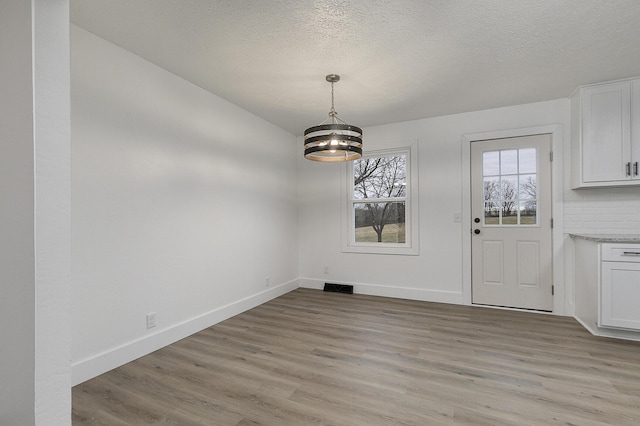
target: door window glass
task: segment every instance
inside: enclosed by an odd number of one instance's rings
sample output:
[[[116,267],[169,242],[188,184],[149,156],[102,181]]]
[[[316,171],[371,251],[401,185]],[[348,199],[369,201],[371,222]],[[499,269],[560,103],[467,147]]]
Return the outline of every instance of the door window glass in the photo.
[[[537,167],[536,160],[537,154],[535,148],[511,150],[489,151],[483,153],[483,185],[484,207],[484,225],[537,225]]]

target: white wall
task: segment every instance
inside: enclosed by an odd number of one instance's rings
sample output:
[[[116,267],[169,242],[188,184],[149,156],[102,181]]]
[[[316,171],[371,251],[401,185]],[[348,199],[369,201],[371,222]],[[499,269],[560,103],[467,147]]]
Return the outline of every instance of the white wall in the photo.
[[[34,167],[32,81],[31,41],[32,37],[31,16],[31,4],[17,0],[9,3],[2,3],[0,10],[0,71],[0,233],[0,357],[0,424],[34,424],[34,413],[35,299],[34,209]]]
[[[34,7],[34,32],[35,140],[36,218],[35,222],[36,288],[36,389],[36,425],[66,425],[70,423],[71,407],[70,323],[71,251],[71,178],[69,26],[69,9],[68,0],[32,0]]]
[[[0,3],[0,138],[0,425],[70,425],[71,400],[69,350],[70,186],[68,4],[66,0],[37,0],[29,2],[14,0]]]
[[[297,287],[297,243],[296,156],[300,154],[295,137],[271,124],[82,29],[71,26],[72,175],[73,313],[72,337],[73,383],[78,383]],[[157,328],[146,330],[146,313],[156,312]],[[270,287],[266,287],[265,278],[270,277]]]
[[[364,134],[365,151],[408,145],[419,140],[419,177],[420,203],[419,216],[420,238],[420,256],[411,256],[341,253],[341,220],[340,187],[343,183],[340,172],[344,164],[321,164],[299,160],[300,234],[300,281],[302,286],[318,288],[326,281],[355,284],[357,292],[453,303],[468,303],[470,289],[465,286],[465,275],[470,273],[465,265],[465,241],[470,224],[470,217],[463,218],[463,223],[454,223],[454,214],[468,211],[469,200],[462,197],[469,185],[463,178],[469,165],[463,164],[464,152],[463,135],[559,124],[559,139],[569,141],[570,102],[567,98],[552,101],[460,114],[366,128]],[[562,170],[562,146],[555,146],[558,151],[554,165],[554,201],[559,209],[562,204],[563,175]],[[562,303],[554,309],[558,313],[565,313],[563,296]],[[563,262],[559,255],[557,269],[562,270]],[[329,274],[323,274],[323,266],[328,266]]]

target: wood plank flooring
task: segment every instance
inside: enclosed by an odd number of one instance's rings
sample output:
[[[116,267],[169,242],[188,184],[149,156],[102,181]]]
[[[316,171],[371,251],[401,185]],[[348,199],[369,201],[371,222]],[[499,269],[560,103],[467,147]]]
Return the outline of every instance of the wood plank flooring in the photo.
[[[572,318],[509,311],[299,289],[73,388],[73,425],[369,425],[640,425],[640,343],[593,337]]]

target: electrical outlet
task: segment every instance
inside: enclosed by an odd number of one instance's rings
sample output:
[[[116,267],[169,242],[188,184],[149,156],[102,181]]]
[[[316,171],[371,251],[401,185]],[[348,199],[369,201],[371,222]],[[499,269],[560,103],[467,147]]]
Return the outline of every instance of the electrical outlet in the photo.
[[[147,324],[147,329],[150,329],[155,327],[156,325],[156,313],[154,312],[152,313],[147,314],[146,318]]]
[[[266,276],[268,277],[265,277],[265,287],[269,287],[270,285],[270,277]]]
[[[329,274],[329,268],[328,266],[324,266],[324,274]]]

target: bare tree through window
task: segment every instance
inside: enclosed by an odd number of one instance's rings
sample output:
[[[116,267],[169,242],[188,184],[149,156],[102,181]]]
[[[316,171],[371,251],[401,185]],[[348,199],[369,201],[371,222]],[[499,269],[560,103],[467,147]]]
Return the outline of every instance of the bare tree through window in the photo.
[[[490,151],[483,153],[483,185],[485,224],[494,225],[530,225],[536,223],[537,207],[537,189],[535,149],[528,148],[522,150]]]
[[[353,167],[354,184],[353,188],[354,214],[356,233],[356,242],[372,241],[367,232],[360,232],[369,228],[374,232],[376,242],[388,242],[405,243],[405,209],[407,189],[406,170],[407,155],[391,155],[382,157],[364,158],[355,161]],[[385,232],[385,227],[391,228],[390,232]]]
[[[485,217],[498,217],[500,208],[499,201],[499,197],[500,187],[499,180],[491,179],[484,179],[483,189],[485,212]]]

